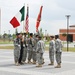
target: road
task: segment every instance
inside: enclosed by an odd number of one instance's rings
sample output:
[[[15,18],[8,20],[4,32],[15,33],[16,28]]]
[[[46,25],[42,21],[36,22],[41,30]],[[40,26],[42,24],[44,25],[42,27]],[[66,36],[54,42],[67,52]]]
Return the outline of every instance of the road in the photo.
[[[0,50],[0,75],[75,75],[75,53],[73,52],[63,52],[62,55],[62,67],[60,68],[54,68],[55,64],[56,66],[56,60],[54,66],[48,66],[49,62],[49,57],[48,54],[49,56],[48,52],[46,52],[44,53],[45,63],[43,66],[44,67],[39,68],[35,67],[37,65],[29,64],[25,64],[20,66],[16,66],[14,65],[14,61],[13,50]]]

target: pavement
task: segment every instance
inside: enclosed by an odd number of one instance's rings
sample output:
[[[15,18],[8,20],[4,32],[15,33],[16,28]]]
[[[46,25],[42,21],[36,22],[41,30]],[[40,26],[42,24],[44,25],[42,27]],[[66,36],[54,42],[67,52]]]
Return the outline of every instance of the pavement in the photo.
[[[43,65],[44,66],[39,68],[35,67],[37,65],[30,64],[26,64],[19,66],[15,66],[14,61],[13,50],[5,50],[7,49],[3,50],[1,48],[0,53],[0,75],[75,75],[75,52],[62,52],[62,67],[60,68],[54,68],[55,65],[56,67],[56,60],[54,66],[48,66],[49,62],[49,56],[48,52],[45,52],[44,54],[45,64]]]
[[[13,44],[0,44],[0,46],[13,46]]]

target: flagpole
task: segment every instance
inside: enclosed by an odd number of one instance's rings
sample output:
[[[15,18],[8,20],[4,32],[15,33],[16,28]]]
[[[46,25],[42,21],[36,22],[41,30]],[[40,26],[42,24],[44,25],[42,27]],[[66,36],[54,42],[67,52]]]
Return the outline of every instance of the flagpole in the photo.
[[[28,27],[29,21],[28,17],[29,19],[29,7],[27,3],[27,11],[25,21],[25,30],[28,35],[29,28],[28,30],[29,25]]]
[[[0,36],[1,34],[1,7],[0,9]]]
[[[29,17],[29,5],[27,3],[27,7],[28,19]],[[28,31],[27,29],[27,33],[28,35]],[[29,25],[29,22],[28,23]]]
[[[25,2],[24,4],[24,16],[23,27],[23,34],[25,31]]]
[[[25,30],[25,28],[24,27],[25,23],[23,20],[23,34]]]

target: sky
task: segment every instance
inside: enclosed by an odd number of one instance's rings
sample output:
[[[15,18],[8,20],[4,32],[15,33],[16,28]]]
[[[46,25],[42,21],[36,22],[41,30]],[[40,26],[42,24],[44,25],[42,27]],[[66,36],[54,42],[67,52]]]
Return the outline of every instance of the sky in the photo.
[[[34,34],[36,31],[36,27],[35,29],[36,24],[36,20],[39,12],[40,10],[40,6],[43,5],[42,16],[40,24],[39,29],[42,28],[43,33],[46,34],[52,35],[59,34],[59,29],[66,29],[67,27],[67,17],[66,19],[65,15],[71,15],[69,19],[69,25],[74,25],[75,23],[75,0],[0,0],[1,17],[1,21],[0,19],[1,25],[1,34],[4,34],[4,32],[7,33],[9,33],[9,29],[11,34],[15,33],[15,30],[10,23],[9,23],[12,18],[17,14],[24,4],[25,4],[25,16],[26,14],[26,8],[28,3],[29,7],[29,32],[33,32]],[[18,28],[18,32],[24,31],[23,30],[23,24],[21,24]]]

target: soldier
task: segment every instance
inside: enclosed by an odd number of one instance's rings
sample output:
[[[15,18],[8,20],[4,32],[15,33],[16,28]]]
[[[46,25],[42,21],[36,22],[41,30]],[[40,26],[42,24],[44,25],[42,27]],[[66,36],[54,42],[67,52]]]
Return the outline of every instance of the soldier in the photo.
[[[23,47],[23,53],[22,62],[25,63],[26,63],[27,53],[27,40],[26,33],[24,33],[24,40],[23,45],[24,49]]]
[[[58,35],[56,35],[55,38],[56,39],[55,42],[55,46],[56,54],[56,58],[57,66],[54,67],[56,68],[61,68],[61,59],[62,49],[62,45],[61,40],[60,40]]]
[[[36,64],[36,50],[38,39],[38,35],[36,34],[34,38],[34,43],[33,54],[33,64]]]
[[[23,63],[22,63],[23,53],[23,48],[24,50],[23,44],[24,40],[21,32],[20,34],[20,41],[21,41],[20,45],[21,47],[20,52],[19,63],[19,64],[25,64]]]
[[[16,38],[14,40],[14,56],[15,64],[16,66],[20,65],[18,59],[19,61],[20,53],[20,48],[21,50],[20,41],[20,36],[19,35],[21,34],[17,33],[16,36]]]
[[[35,67],[42,67],[43,61],[43,54],[45,50],[45,45],[43,40],[42,42],[42,39],[39,35],[39,41],[37,43],[36,54],[37,52],[37,66]]]
[[[28,46],[27,45],[28,55],[28,63],[32,63],[31,60],[33,53],[34,42],[33,35],[34,34],[30,33],[30,37],[27,42]]]
[[[51,63],[47,65],[54,65],[54,55],[55,45],[54,36],[50,36],[50,40],[49,47],[49,55],[50,61]]]

